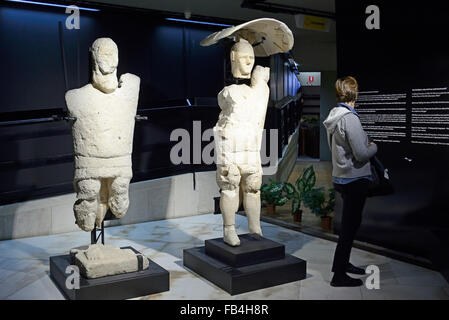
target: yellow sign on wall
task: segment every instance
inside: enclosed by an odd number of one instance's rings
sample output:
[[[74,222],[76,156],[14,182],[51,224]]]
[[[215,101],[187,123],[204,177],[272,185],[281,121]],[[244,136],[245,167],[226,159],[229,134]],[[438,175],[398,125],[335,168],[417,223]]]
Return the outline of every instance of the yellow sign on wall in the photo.
[[[327,19],[325,18],[313,16],[305,16],[304,19],[304,28],[312,29],[314,30],[325,31],[326,29]]]
[[[330,20],[326,18],[308,15],[296,14],[298,15],[295,15],[296,24],[298,28],[313,30],[327,32],[329,31],[331,22]]]

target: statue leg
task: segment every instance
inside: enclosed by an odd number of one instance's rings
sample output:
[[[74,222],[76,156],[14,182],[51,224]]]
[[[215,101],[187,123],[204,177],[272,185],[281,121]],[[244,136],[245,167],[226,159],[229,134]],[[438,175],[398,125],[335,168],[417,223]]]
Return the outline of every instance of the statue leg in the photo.
[[[262,171],[259,169],[255,170],[251,170],[247,173],[243,172],[242,176],[243,184],[243,204],[246,214],[248,221],[248,225],[250,233],[255,234],[262,236],[262,231],[260,225],[260,214],[261,208],[260,189],[262,181]]]
[[[123,217],[126,213],[129,206],[129,188],[130,178],[121,177],[113,178],[109,187],[109,195],[108,204],[111,211],[117,218]]]
[[[108,178],[104,178],[102,179],[101,180],[101,186],[99,194],[99,199],[98,208],[96,216],[96,224],[98,228],[101,228],[101,225],[107,212],[109,207],[108,205],[109,191],[110,179]]]
[[[223,221],[223,234],[224,242],[231,246],[237,246],[241,244],[235,229],[235,214],[238,209],[239,203],[239,194],[240,172],[236,165],[225,166],[217,165],[217,182],[221,190],[220,205]]]
[[[75,182],[75,190],[77,194],[77,200],[74,205],[74,211],[77,225],[84,231],[91,231],[95,228],[95,223],[98,207],[98,198],[101,185],[100,180],[96,179],[88,179],[84,180],[79,180]]]

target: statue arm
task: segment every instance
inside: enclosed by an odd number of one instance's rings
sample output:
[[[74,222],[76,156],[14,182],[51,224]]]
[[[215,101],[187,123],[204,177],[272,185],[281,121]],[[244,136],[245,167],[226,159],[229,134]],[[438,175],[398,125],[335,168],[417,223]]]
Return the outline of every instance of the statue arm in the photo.
[[[257,65],[254,69],[252,73],[251,80],[251,87],[255,88],[261,86],[265,87],[269,85],[268,84],[270,73],[270,68],[268,67],[264,67]]]
[[[230,89],[229,87],[225,87],[218,95],[217,100],[218,98],[218,103],[221,109],[224,110],[228,110],[235,102],[231,94]]]
[[[127,73],[123,74],[120,77],[119,84],[120,82],[120,87],[129,90],[138,90],[140,86],[140,78],[137,76],[133,74]]]
[[[268,85],[270,70],[268,67],[256,66],[253,71],[251,79],[251,87],[253,91],[253,96],[255,100],[255,105],[257,109],[256,113],[258,118],[259,128],[263,130],[265,119],[270,91]]]
[[[130,98],[130,99],[135,102],[130,104],[132,112],[137,112],[139,94],[140,86],[140,78],[134,74],[126,73],[127,74],[122,74],[119,81],[120,85],[120,90],[124,90],[124,94]]]
[[[75,114],[76,106],[80,103],[78,102],[80,98],[79,95],[79,89],[72,89],[74,90],[70,90],[65,93],[65,99],[68,112],[69,116],[75,116]]]
[[[75,116],[76,117],[79,110],[77,109],[82,109],[86,102],[85,101],[91,95],[91,91],[92,85],[88,84],[80,88],[70,90],[65,93],[65,99],[69,115],[71,116]]]

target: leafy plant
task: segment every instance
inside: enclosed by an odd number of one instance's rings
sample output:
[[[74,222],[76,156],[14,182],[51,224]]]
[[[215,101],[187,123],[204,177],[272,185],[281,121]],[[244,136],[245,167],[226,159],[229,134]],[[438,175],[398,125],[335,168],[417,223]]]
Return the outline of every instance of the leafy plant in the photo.
[[[304,169],[303,173],[302,174],[296,181],[296,186],[298,191],[300,195],[310,190],[315,186],[316,180],[316,176],[312,165],[311,164],[308,168]]]
[[[269,205],[282,206],[289,200],[289,198],[286,191],[285,184],[281,182],[271,181],[269,184],[263,184],[260,190],[261,192],[261,198],[265,203]]]
[[[307,207],[311,210],[311,212],[318,216],[324,217],[329,215],[334,209],[335,203],[335,190],[330,188],[328,198],[326,202],[326,197],[324,187],[314,188],[304,193],[302,198],[305,205]]]
[[[292,200],[292,215],[298,212],[301,206],[302,199],[302,195],[313,188],[316,182],[316,176],[312,165],[303,170],[302,175],[297,179],[295,183],[296,187],[292,184],[288,182],[284,184],[284,189],[286,193],[287,198]]]
[[[286,195],[289,200],[292,199],[292,214],[298,211],[300,206],[300,196],[293,184],[287,182],[285,183],[284,184],[284,190],[286,193]]]

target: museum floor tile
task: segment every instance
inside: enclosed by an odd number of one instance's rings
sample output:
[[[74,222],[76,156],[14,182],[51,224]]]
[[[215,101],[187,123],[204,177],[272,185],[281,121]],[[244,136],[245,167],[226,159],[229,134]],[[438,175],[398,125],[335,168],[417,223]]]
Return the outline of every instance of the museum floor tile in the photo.
[[[132,246],[143,253],[170,272],[170,291],[136,299],[445,299],[449,299],[449,285],[441,275],[437,272],[357,249],[353,249],[352,262],[360,266],[377,265],[380,270],[380,289],[368,289],[364,286],[357,288],[334,288],[329,285],[331,275],[330,268],[336,243],[263,222],[262,226],[265,237],[284,244],[287,252],[307,261],[307,279],[238,295],[232,296],[184,267],[182,261],[183,249],[204,245],[204,240],[221,236],[221,215],[206,214],[197,216],[106,228],[106,243],[121,246]],[[71,248],[88,244],[91,235],[81,231],[56,235],[0,241],[0,299],[64,299],[49,277],[49,257],[66,253]],[[248,232],[246,218],[237,214],[236,221],[239,234]]]

